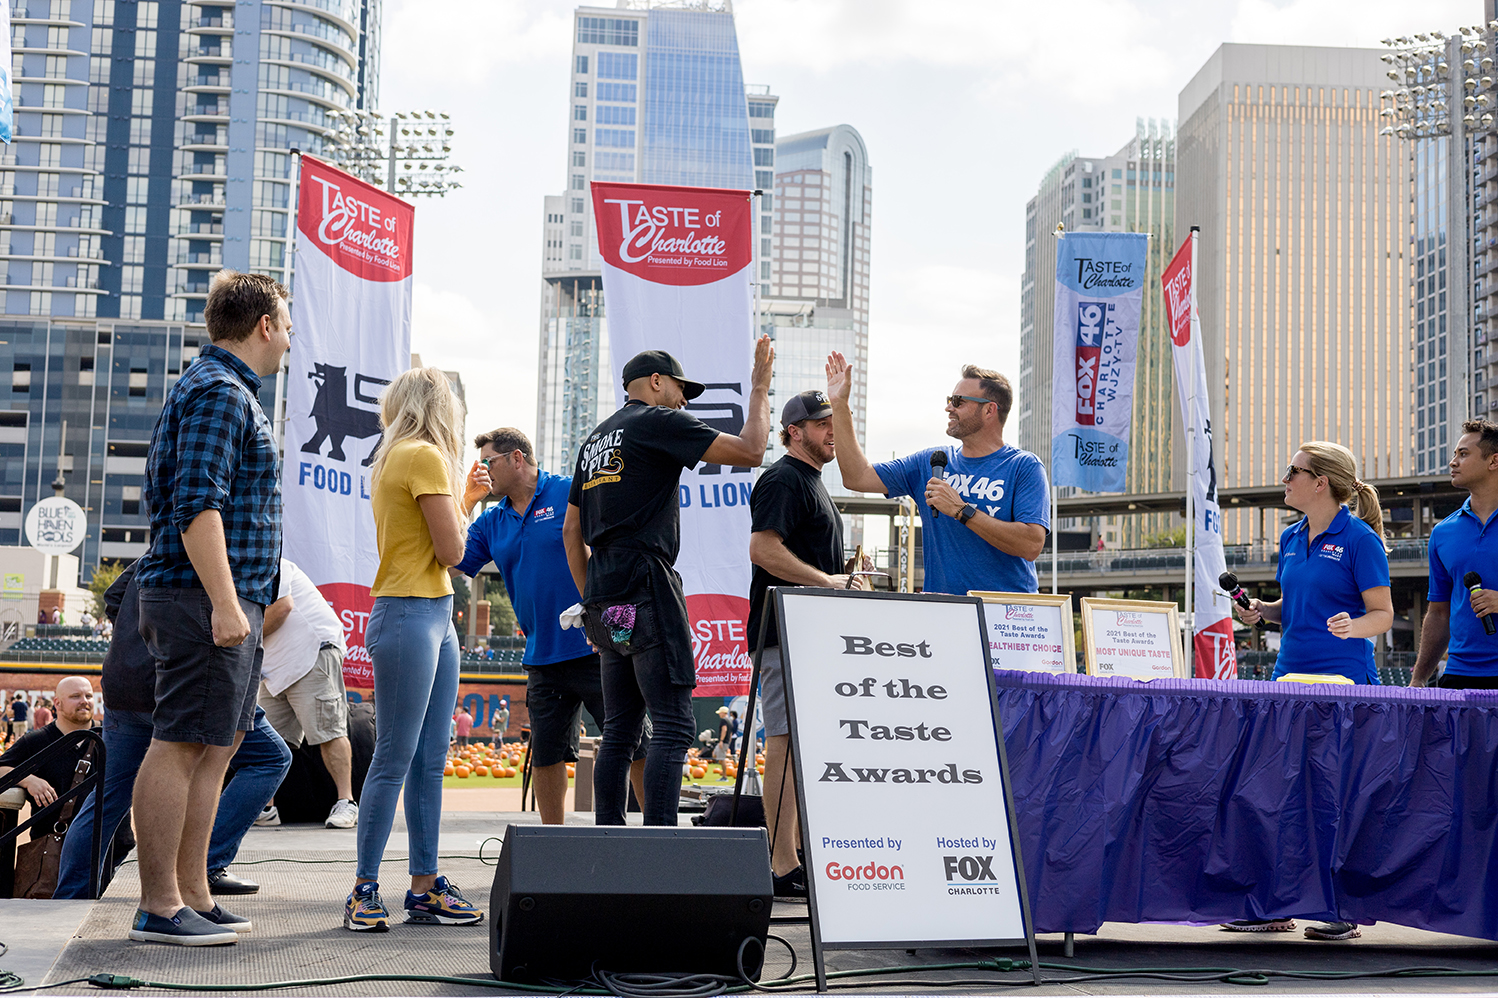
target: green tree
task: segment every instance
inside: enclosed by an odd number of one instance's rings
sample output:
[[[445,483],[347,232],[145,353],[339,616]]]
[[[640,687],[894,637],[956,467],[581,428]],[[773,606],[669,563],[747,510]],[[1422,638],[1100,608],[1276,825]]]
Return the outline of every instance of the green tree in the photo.
[[[101,562],[94,572],[88,587],[93,597],[93,614],[96,619],[102,619],[106,616],[105,593],[122,572],[125,566],[122,561],[115,560]]]
[[[1145,540],[1146,548],[1184,548],[1186,529],[1183,525],[1174,529],[1150,535]]]
[[[517,620],[512,603],[508,595],[502,579],[498,574],[485,575],[485,598],[490,601],[490,634],[509,636],[513,634],[517,624]]]

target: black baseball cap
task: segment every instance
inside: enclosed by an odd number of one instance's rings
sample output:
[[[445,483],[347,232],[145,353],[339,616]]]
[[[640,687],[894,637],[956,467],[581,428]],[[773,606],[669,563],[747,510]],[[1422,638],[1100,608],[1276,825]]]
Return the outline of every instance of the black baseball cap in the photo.
[[[623,383],[626,388],[634,380],[654,374],[668,375],[682,384],[684,397],[689,400],[697,397],[705,391],[705,384],[685,378],[681,363],[668,352],[661,350],[647,350],[636,355],[625,364],[623,370]]]
[[[781,422],[783,428],[808,419],[821,419],[831,414],[833,410],[828,397],[824,391],[812,389],[804,391],[794,396],[787,402],[782,411]]]

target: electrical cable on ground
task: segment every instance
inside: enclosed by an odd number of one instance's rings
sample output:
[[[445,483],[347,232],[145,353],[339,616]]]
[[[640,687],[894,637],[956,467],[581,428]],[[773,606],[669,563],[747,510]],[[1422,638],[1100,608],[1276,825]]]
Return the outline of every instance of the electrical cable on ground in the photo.
[[[146,989],[201,992],[264,991],[380,981],[434,983],[549,995],[618,995],[622,998],[685,998],[762,991],[783,991],[804,986],[816,980],[813,974],[794,975],[795,957],[784,977],[755,982],[742,972],[744,950],[752,938],[741,945],[738,957],[740,972],[738,979],[723,975],[691,974],[628,974],[596,971],[593,981],[545,985],[532,985],[474,977],[408,974],[364,974],[330,978],[259,983],[193,984],[145,980],[124,975],[101,974],[31,987],[0,986],[0,994],[11,994],[86,982],[98,988],[120,990]],[[1465,970],[1443,967],[1411,967],[1362,972],[1300,971],[1206,967],[1101,968],[1041,962],[1040,968],[1070,972],[1081,976],[1042,978],[1042,985],[1070,985],[1109,980],[1151,980],[1187,984],[1224,983],[1245,986],[1265,986],[1275,979],[1342,981],[1362,979],[1398,979],[1498,977],[1498,970]],[[828,972],[829,987],[843,989],[870,986],[860,979],[908,973],[966,970],[1006,973],[1030,971],[1028,960],[999,959],[954,963],[868,968]],[[1028,976],[1021,980],[978,978],[880,980],[879,985],[941,988],[969,986],[1032,987],[1033,979]],[[788,947],[785,939],[770,936]]]

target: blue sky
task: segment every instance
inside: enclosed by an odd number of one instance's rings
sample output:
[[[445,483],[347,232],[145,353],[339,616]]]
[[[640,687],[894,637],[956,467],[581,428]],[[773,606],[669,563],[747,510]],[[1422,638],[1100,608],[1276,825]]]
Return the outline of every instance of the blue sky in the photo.
[[[1220,43],[1235,42],[1376,47],[1387,36],[1478,23],[1481,0],[1289,0],[1064,0],[1042,3],[971,0],[740,0],[734,4],[746,83],[768,83],[781,98],[776,126],[781,135],[846,122],[865,136],[874,178],[869,429],[865,449],[878,458],[936,443],[945,425],[941,404],[965,361],[996,367],[1016,377],[1024,207],[1046,169],[1068,150],[1111,155],[1132,135],[1137,117],[1175,118],[1178,92]],[[542,197],[564,186],[572,3],[550,0],[386,0],[380,108],[436,108],[452,114],[465,187],[444,200],[418,202],[414,347],[426,363],[461,370],[467,387],[470,434],[504,424],[535,432]]]

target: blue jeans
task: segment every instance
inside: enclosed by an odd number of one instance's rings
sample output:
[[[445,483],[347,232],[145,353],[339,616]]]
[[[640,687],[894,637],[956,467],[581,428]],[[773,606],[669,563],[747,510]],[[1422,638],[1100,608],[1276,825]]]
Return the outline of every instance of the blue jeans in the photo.
[[[290,766],[291,752],[257,706],[253,725],[230,764],[235,773],[221,795],[209,848],[208,870],[225,868],[233,860],[242,839],[263,806],[274,795]],[[151,713],[113,710],[105,713],[103,735],[106,751],[103,842],[106,848],[130,809],[135,779],[152,739],[153,722]],[[65,836],[55,899],[72,899],[88,897],[89,867],[94,819],[94,794],[90,794]],[[100,870],[100,889],[104,888],[107,871]]]
[[[443,773],[459,679],[459,647],[452,621],[452,596],[434,598],[377,596],[367,624],[365,644],[372,662],[375,695],[376,735],[373,757],[361,792],[357,842],[357,878],[377,881],[402,783],[409,842],[409,872],[413,877],[437,874]]]

